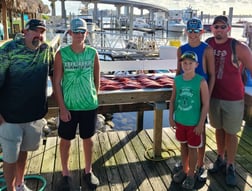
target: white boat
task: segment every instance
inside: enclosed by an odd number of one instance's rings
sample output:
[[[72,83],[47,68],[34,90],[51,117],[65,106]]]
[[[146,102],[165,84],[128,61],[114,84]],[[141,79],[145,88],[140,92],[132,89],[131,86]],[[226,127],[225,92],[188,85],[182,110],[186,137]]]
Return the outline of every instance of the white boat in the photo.
[[[98,28],[98,27],[94,21],[93,23],[93,16],[91,15],[78,15],[77,17],[81,18],[85,20],[87,24],[87,28],[89,32],[92,32],[97,30]]]
[[[135,22],[134,20],[133,23],[133,27],[136,28],[151,28],[149,24],[145,22],[147,21],[143,18],[136,18]]]
[[[184,32],[184,31],[186,27],[187,26],[183,23],[182,19],[172,18],[168,20],[167,29],[168,31],[177,32]]]

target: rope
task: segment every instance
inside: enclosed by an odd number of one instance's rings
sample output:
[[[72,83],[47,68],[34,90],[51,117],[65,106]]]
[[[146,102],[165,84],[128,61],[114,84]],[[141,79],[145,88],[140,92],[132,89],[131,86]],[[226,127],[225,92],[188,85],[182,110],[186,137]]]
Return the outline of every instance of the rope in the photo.
[[[161,149],[161,156],[154,156],[153,148],[149,148],[145,151],[144,155],[146,159],[152,161],[157,162],[166,160],[172,156],[176,156],[176,154],[174,150],[172,149]]]
[[[46,179],[42,176],[38,175],[25,175],[24,178],[24,180],[37,180],[41,182],[42,184],[40,188],[39,187],[38,191],[44,191],[46,187],[47,183]],[[5,180],[3,176],[3,172],[0,171],[0,181],[1,183],[5,183]],[[0,191],[7,191],[7,186],[5,185],[1,187],[0,186]],[[0,162],[3,162],[2,157],[1,155],[0,158]]]

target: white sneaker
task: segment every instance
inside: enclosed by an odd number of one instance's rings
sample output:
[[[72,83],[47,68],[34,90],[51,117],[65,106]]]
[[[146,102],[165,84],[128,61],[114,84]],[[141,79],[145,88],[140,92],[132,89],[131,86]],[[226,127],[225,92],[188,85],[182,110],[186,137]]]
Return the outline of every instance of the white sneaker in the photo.
[[[27,187],[23,182],[20,186],[16,186],[16,191],[33,191]]]

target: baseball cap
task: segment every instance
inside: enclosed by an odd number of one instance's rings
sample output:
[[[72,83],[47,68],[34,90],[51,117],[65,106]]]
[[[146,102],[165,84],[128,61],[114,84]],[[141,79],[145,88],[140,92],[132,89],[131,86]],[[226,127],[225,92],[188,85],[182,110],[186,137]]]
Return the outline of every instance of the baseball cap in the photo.
[[[229,25],[229,18],[227,16],[223,15],[218,15],[220,16],[216,16],[214,19],[213,24],[216,24],[217,22],[221,22],[227,25]]]
[[[71,31],[86,30],[87,30],[87,26],[86,21],[80,18],[74,18],[76,19],[72,19],[70,25],[70,27]]]
[[[25,28],[27,30],[36,30],[37,28],[41,28],[45,30],[46,30],[46,28],[45,23],[41,20],[36,19],[32,19],[30,20],[26,23]]]
[[[189,59],[193,61],[198,62],[198,58],[196,53],[191,51],[187,51],[183,53],[180,58],[180,61],[183,61],[185,59]]]
[[[203,26],[201,20],[197,18],[193,18],[187,21],[187,30],[193,29],[197,29],[202,30],[203,28]]]

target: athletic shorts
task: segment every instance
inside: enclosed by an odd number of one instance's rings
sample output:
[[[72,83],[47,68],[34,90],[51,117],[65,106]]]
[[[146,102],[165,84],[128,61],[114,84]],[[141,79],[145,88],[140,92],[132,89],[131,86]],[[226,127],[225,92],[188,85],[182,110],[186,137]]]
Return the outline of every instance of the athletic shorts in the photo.
[[[210,102],[209,117],[211,126],[217,129],[224,129],[225,131],[226,132],[230,134],[234,134],[238,133],[241,129],[242,122],[244,113],[244,100],[233,101],[229,101],[211,98]]]
[[[202,135],[196,135],[193,130],[194,130],[195,126],[187,126],[177,123],[176,124],[176,139],[181,143],[187,143],[188,147],[193,148],[198,148],[202,147],[203,144],[202,139]]]
[[[75,138],[77,130],[77,126],[79,126],[79,135],[82,139],[86,139],[92,137],[95,133],[96,129],[97,113],[97,109],[93,110],[85,111],[70,111],[71,115],[71,120],[67,122],[62,122],[64,121],[60,120],[58,131],[58,133],[59,137],[60,137],[67,140],[71,140]]]
[[[41,120],[37,120],[37,121],[25,123],[9,123],[5,122],[0,125],[0,143],[3,151],[3,155],[2,156],[4,161],[8,163],[14,163],[17,161],[19,154],[20,151],[32,151],[37,150],[40,144],[41,137],[42,133],[42,130],[45,124]]]

